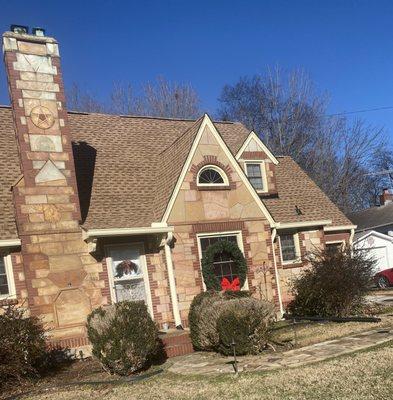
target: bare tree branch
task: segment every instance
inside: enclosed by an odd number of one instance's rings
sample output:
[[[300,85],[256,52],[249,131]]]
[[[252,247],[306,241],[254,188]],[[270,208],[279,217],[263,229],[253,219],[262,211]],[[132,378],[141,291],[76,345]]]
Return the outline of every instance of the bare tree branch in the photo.
[[[285,74],[278,68],[268,69],[267,74],[240,78],[236,84],[224,86],[220,99],[221,105],[220,114],[222,118],[241,121],[249,128],[259,133],[263,141],[278,155],[291,155],[335,203],[347,212],[375,204],[378,192],[382,189],[382,181],[387,182],[387,177],[367,176],[366,173],[371,169],[387,169],[393,167],[393,152],[386,142],[383,129],[368,125],[364,121],[358,120],[350,123],[346,118],[327,117],[326,109],[328,104],[328,96],[317,93],[311,80],[301,69]],[[392,185],[391,176],[388,183]]]

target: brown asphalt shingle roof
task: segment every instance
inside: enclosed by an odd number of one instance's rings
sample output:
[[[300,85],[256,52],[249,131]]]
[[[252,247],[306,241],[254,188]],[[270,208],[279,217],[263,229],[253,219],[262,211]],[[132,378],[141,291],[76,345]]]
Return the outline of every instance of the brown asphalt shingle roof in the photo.
[[[202,120],[183,120],[77,113],[69,112],[68,117],[73,140],[73,146],[81,208],[84,227],[89,229],[151,226],[151,222],[158,222],[162,216]],[[279,198],[262,199],[276,221],[287,222],[332,219],[334,225],[346,225],[351,223],[311,180],[291,158],[279,157],[280,162],[276,167],[276,178]],[[0,182],[1,186],[0,199],[0,238],[15,238],[16,232],[10,187],[20,174],[19,166],[12,122],[12,113],[10,107],[0,107]],[[250,132],[240,123],[215,122],[215,126],[234,155],[239,149]],[[303,211],[303,215],[298,216],[295,211],[295,204]]]
[[[184,164],[190,151],[204,117],[201,117],[172,144],[166,149],[160,153],[158,163],[159,166],[156,179],[157,185],[155,201],[155,216],[158,221],[164,213],[167,205],[177,181],[181,173]]]
[[[152,222],[160,222],[163,213],[193,140],[198,130],[198,121],[119,116],[100,114],[69,113],[69,121],[74,143],[74,152],[84,225],[88,229],[114,227],[118,228],[150,226]],[[224,139],[234,151],[238,150],[249,133],[243,125],[236,123],[219,122],[214,124]]]
[[[17,238],[17,233],[14,215],[14,209],[12,199],[11,187],[21,174],[18,156],[17,145],[14,131],[12,114],[10,109],[0,107],[0,240]]]
[[[348,218],[349,217],[353,223],[357,225],[357,231],[359,231],[393,224],[393,203],[388,203],[384,205],[377,207],[372,207],[361,211],[348,214]]]
[[[324,220],[331,219],[334,226],[341,225],[351,225],[352,223],[326,195],[299,166],[291,157],[277,157],[279,163],[276,167],[276,181],[278,194],[278,198],[269,198],[263,200],[269,211],[277,222],[298,222]],[[298,215],[296,211],[296,205],[300,208],[302,215]]]

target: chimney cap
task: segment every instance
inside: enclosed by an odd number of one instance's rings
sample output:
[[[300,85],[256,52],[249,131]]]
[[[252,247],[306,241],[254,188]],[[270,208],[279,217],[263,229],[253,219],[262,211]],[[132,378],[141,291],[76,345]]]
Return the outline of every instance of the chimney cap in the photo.
[[[33,27],[32,30],[32,34],[36,36],[39,36],[44,37],[45,35],[45,29],[40,27]]]
[[[14,33],[21,34],[28,34],[28,30],[29,30],[28,26],[13,24],[10,27],[10,31]]]

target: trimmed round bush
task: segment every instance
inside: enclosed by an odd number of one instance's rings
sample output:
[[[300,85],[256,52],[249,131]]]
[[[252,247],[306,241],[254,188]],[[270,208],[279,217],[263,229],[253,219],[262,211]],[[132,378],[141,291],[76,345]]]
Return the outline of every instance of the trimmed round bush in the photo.
[[[270,303],[251,298],[239,299],[229,301],[217,320],[217,329],[219,340],[217,350],[224,355],[229,355],[233,354],[233,341],[235,344],[237,355],[257,354],[265,348],[269,338],[268,330],[269,326],[273,319],[274,308]]]
[[[87,329],[89,339],[92,344],[92,353],[101,363],[104,369],[111,373],[115,373],[121,375],[126,375],[140,370],[146,367],[156,357],[159,347],[158,329],[151,317],[144,302],[140,301],[133,302],[129,301],[125,301],[103,308],[101,307],[95,310],[88,316]]]
[[[223,292],[209,291],[205,291],[195,296],[191,304],[188,319],[189,319],[190,333],[192,343],[195,350],[203,350],[208,351],[215,350],[218,344],[218,334],[216,324],[218,318],[223,307],[222,303],[231,299],[249,297],[250,295],[250,291],[227,291]]]
[[[218,292],[210,291],[201,293],[195,297],[190,308],[189,319],[191,339],[195,349],[205,351],[220,351],[226,355],[231,349],[231,344],[235,326],[248,329],[246,333],[237,333],[236,343],[243,340],[248,343],[243,346],[247,348],[243,354],[257,353],[266,345],[267,328],[274,315],[274,308],[271,303],[258,300],[250,297],[250,292]],[[241,322],[234,322],[231,318],[228,320],[222,316],[234,310],[236,311],[236,319],[245,317]],[[218,325],[219,319],[221,328],[221,337]],[[228,332],[227,337],[223,333]]]
[[[213,305],[221,300],[221,297],[219,293],[214,291],[207,291],[201,293],[194,297],[190,307],[189,316],[190,335],[193,346],[195,350],[213,350],[218,342],[218,337],[216,329],[216,324],[219,314],[218,308],[213,306]],[[205,311],[210,310],[210,315]]]

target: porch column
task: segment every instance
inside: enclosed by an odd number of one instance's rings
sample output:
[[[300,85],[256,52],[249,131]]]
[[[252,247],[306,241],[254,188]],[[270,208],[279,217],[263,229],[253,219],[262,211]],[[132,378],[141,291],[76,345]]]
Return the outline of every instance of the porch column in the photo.
[[[176,327],[181,327],[181,319],[178,305],[178,301],[176,289],[176,285],[175,281],[173,264],[171,251],[170,244],[173,239],[173,233],[169,231],[167,237],[164,241],[164,246],[169,282],[171,297],[172,302],[172,306],[175,322]]]

